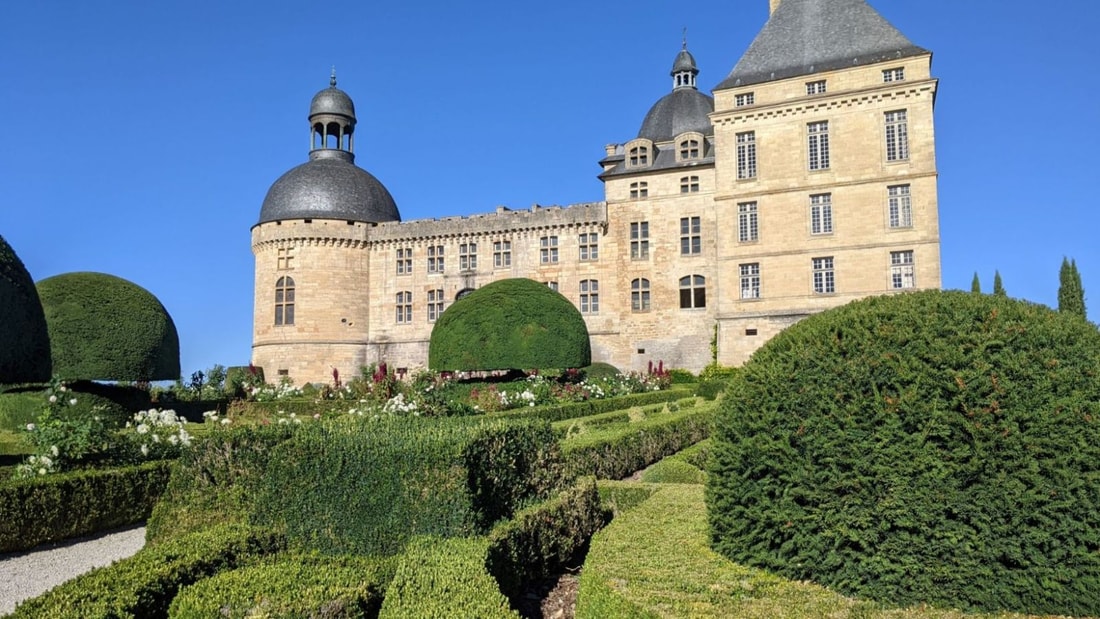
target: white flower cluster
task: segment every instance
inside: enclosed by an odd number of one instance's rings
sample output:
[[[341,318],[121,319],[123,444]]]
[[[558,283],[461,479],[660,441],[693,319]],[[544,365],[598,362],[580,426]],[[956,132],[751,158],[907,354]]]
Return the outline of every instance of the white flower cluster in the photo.
[[[232,421],[227,417],[219,417],[218,412],[216,411],[208,411],[203,413],[204,422],[219,423],[222,425],[229,425]]]
[[[148,456],[152,450],[156,449],[161,452],[179,447],[185,447],[191,445],[191,437],[185,428],[186,420],[178,415],[172,410],[149,409],[135,414],[132,420],[126,424],[127,429],[133,427],[140,438],[141,443],[140,450],[144,456]],[[158,447],[163,442],[171,447],[166,448],[162,446]]]
[[[277,385],[270,385],[266,384],[262,386],[252,388],[251,394],[254,399],[259,402],[264,402],[298,398],[302,397],[302,392],[301,388],[294,386],[290,381],[284,381]]]
[[[507,391],[498,392],[501,402],[505,409],[520,407],[525,406],[534,407],[538,397],[530,389],[526,389],[521,392],[511,393]]]
[[[404,394],[400,393],[387,401],[382,410],[383,413],[394,416],[418,416],[420,415],[416,401],[412,400],[406,400]]]
[[[53,446],[51,450],[54,458],[44,455],[34,455],[28,456],[25,462],[17,466],[16,477],[33,477],[37,475],[46,475],[56,471],[56,459],[58,455],[57,447]]]
[[[282,410],[278,410],[276,414],[278,424],[302,424],[302,419],[297,416],[296,413],[292,412],[288,414]]]

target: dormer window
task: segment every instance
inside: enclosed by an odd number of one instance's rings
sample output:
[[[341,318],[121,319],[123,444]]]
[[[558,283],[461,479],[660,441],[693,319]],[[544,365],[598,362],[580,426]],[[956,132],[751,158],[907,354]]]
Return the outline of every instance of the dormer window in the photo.
[[[809,95],[824,94],[826,91],[826,80],[819,80],[806,83],[806,94]]]
[[[747,93],[737,94],[735,97],[735,106],[740,107],[754,105],[755,101],[754,93],[752,92]]]
[[[700,141],[696,139],[687,139],[680,142],[679,149],[679,157],[681,161],[699,159],[701,154]]]
[[[629,150],[629,165],[632,167],[649,166],[649,151],[648,147],[642,146],[637,146]]]

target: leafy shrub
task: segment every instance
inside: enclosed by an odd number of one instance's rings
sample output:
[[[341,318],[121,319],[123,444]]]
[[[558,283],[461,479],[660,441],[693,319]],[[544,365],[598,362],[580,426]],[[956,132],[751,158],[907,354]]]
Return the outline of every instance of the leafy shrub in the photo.
[[[0,552],[11,552],[28,549],[43,543],[52,542],[136,523],[147,519],[166,486],[171,472],[168,462],[155,462],[111,469],[79,471],[0,483]]]
[[[81,272],[59,275],[40,281],[37,286],[48,326],[54,374],[64,379],[149,381],[154,380],[173,380],[180,376],[178,335],[171,317],[156,297],[144,289],[126,280],[106,274]]]
[[[52,365],[50,351],[50,343],[46,320],[38,292],[29,273],[10,245],[0,235],[0,384],[43,382],[50,379]]]
[[[273,533],[236,526],[219,526],[184,536],[164,545],[144,548],[135,555],[85,574],[56,587],[45,594],[22,603],[10,617],[20,619],[49,617],[53,619],[166,619],[169,605],[180,588],[222,571],[238,568],[284,549],[283,539]]]
[[[489,542],[483,538],[457,538],[443,539],[427,537],[413,539],[400,562],[394,579],[386,593],[379,619],[435,619],[443,617],[468,617],[482,619],[518,619],[519,615],[511,610],[496,581],[486,571],[485,563]]]
[[[621,373],[619,369],[610,364],[602,362],[596,362],[582,369],[582,373],[586,379],[597,379],[617,376]]]
[[[447,308],[437,321],[431,335],[428,366],[434,370],[456,370],[461,371],[523,369],[579,368],[589,365],[591,358],[589,335],[583,318],[575,306],[562,295],[535,281],[523,277],[496,281],[476,290]]]
[[[897,604],[926,603],[973,609],[1008,609],[1064,615],[1088,615],[1100,608],[1100,461],[1100,334],[1094,326],[1039,306],[995,296],[931,291],[863,300],[801,321],[770,341],[741,370],[723,401],[712,452],[707,501],[716,549],[735,560],[765,568],[794,579],[809,579],[851,595]]]
[[[662,460],[649,467],[642,473],[641,481],[647,483],[703,484],[706,480],[706,475],[704,471],[686,461],[670,457]]]
[[[352,556],[343,557],[304,555],[278,556],[274,562],[266,562],[220,573],[183,588],[170,604],[169,615],[172,619],[207,619],[211,617],[243,619],[263,616],[268,619],[298,619],[304,617],[324,617],[358,619],[377,617],[385,588],[393,577],[394,561]]]
[[[633,407],[673,401],[690,396],[690,392],[679,388],[660,391],[652,391],[609,398],[540,406],[499,412],[486,415],[488,419],[513,419],[557,421],[586,417]]]
[[[263,368],[252,365],[246,366],[233,366],[226,368],[224,382],[226,392],[235,397],[242,398],[250,396],[252,392],[265,384]]]
[[[698,382],[698,378],[693,373],[688,370],[682,369],[669,369],[667,372],[672,384],[692,384]]]

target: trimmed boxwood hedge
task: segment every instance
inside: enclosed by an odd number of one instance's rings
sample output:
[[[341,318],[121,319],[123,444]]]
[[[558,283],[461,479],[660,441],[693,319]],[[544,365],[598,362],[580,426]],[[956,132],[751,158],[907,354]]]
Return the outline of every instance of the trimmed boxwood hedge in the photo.
[[[77,272],[59,275],[42,280],[37,285],[48,328],[52,355],[53,373],[64,379],[147,381],[176,379],[180,377],[180,359],[178,335],[171,316],[156,297],[138,285],[118,277],[101,273]]]
[[[58,541],[140,522],[148,518],[155,504],[167,485],[172,464],[163,460],[135,466],[54,474],[35,478],[6,481],[0,484],[0,552],[11,552],[29,549],[43,543]]]
[[[553,369],[582,368],[591,363],[591,350],[587,327],[578,309],[562,295],[545,285],[526,278],[514,278],[496,281],[476,290],[449,306],[438,319],[431,334],[428,365],[431,369],[456,371]]]
[[[860,301],[809,318],[785,330],[757,351],[731,382],[722,404],[711,454],[707,499],[715,548],[735,560],[772,570],[789,578],[813,580],[847,594],[899,605],[926,603],[969,609],[1007,610],[1064,615],[1095,615],[1100,607],[1100,337],[1095,326],[1040,306],[996,296],[930,291]]]
[[[37,290],[29,273],[10,245],[0,235],[0,385],[49,381],[51,373],[50,343],[46,320]]]

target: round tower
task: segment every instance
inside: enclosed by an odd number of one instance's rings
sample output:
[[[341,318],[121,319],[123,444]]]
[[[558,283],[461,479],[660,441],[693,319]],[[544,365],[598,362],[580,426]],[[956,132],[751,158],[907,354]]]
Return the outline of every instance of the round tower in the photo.
[[[290,377],[296,384],[333,382],[333,370],[350,379],[367,360],[369,305],[368,275],[369,265],[368,242],[371,228],[382,222],[400,221],[400,214],[390,193],[373,175],[354,164],[355,109],[352,99],[336,86],[335,70],[328,86],[313,97],[308,118],[311,136],[308,162],[291,169],[274,182],[263,201],[258,222],[251,230],[252,249],[255,259],[254,316],[252,363],[263,368],[268,382],[277,382],[281,374]]]

